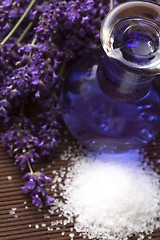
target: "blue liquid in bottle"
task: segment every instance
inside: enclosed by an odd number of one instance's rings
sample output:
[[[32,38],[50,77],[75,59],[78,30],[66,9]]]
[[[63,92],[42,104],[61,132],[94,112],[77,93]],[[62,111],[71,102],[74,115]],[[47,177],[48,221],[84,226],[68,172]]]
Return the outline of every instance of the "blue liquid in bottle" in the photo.
[[[75,138],[90,151],[101,152],[122,152],[141,147],[154,139],[160,129],[160,97],[156,89],[152,83],[155,75],[158,74],[157,62],[159,55],[159,28],[151,16],[157,13],[157,5],[160,11],[159,5],[148,2],[136,1],[119,5],[105,19],[101,29],[101,36],[103,49],[95,50],[84,56],[77,62],[65,82],[63,91],[61,97],[62,114],[65,122],[68,128]],[[135,6],[142,10],[139,17],[134,16],[135,12]],[[123,16],[127,7],[129,16]],[[150,17],[144,18],[149,10]],[[123,17],[119,20],[119,15]]]

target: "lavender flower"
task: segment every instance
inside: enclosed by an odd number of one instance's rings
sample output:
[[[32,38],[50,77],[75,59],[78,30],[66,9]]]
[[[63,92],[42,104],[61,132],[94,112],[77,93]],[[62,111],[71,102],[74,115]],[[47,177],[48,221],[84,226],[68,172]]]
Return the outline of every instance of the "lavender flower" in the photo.
[[[51,178],[46,176],[45,175],[45,174],[41,172],[37,172],[33,173],[33,172],[31,173],[26,173],[23,177],[22,179],[26,181],[25,186],[22,187],[22,191],[26,194],[30,194],[32,199],[32,203],[37,207],[41,205],[42,202],[43,204],[44,202],[45,206],[49,206],[50,204],[54,199],[49,196],[48,197],[48,193],[45,187],[45,184],[49,182],[51,182]]]
[[[53,97],[51,98],[46,100],[43,104],[43,106],[45,106],[45,109],[47,109],[37,116],[39,120],[39,138],[38,136],[39,142],[39,153],[42,159],[48,159],[52,157],[58,145],[58,139],[60,136],[59,130],[61,127],[61,125],[58,120],[60,116],[60,108],[58,103],[57,106],[53,107],[53,103],[55,102]]]
[[[34,163],[38,161],[40,157],[36,150],[39,146],[39,142],[37,137],[33,135],[34,130],[35,132],[35,128],[34,126],[29,119],[28,119],[21,114],[21,116],[17,117],[7,117],[4,121],[4,127],[5,131],[1,136],[3,145],[8,149],[8,152],[10,156],[15,158],[15,164],[22,170],[28,168],[28,160],[30,163]]]

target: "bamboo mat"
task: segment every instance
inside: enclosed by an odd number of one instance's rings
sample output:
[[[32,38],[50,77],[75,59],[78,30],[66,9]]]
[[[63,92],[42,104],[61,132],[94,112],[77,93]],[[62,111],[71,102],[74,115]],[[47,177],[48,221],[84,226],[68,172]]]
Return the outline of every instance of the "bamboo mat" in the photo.
[[[33,206],[29,197],[23,194],[21,190],[21,186],[23,186],[23,182],[20,178],[24,175],[17,171],[12,159],[9,158],[4,148],[0,144],[0,240],[30,240],[43,240],[47,239],[58,240],[70,240],[72,232],[71,232],[73,225],[59,226],[55,226],[51,227],[52,221],[56,221],[58,218],[58,213],[51,216],[48,215],[48,209],[43,209],[39,211]],[[68,134],[63,137],[59,147],[54,157],[54,163],[50,162],[45,162],[38,164],[36,170],[44,169],[46,175],[53,177],[52,170],[59,170],[63,166],[68,165],[67,161],[60,160],[60,157],[70,144],[72,144],[73,138]],[[160,157],[160,135],[157,140],[157,145],[148,145],[147,149],[148,155],[152,161],[157,161]],[[151,234],[153,240],[160,240],[160,229]],[[74,239],[80,240],[83,239],[80,235],[73,230],[74,235]],[[131,240],[135,240],[136,236],[129,239]],[[144,238],[148,240],[148,237]]]

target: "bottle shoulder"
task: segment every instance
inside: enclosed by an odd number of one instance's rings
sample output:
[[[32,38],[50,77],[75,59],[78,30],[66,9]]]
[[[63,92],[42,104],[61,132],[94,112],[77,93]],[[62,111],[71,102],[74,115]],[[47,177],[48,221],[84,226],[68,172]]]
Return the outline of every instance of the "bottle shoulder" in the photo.
[[[88,55],[83,56],[81,60],[77,62],[68,76],[67,80],[66,80],[63,92],[71,97],[84,99],[86,103],[87,99],[94,102],[95,98],[98,105],[98,102],[108,105],[110,105],[107,103],[111,102],[115,105],[121,105],[121,107],[129,105],[132,109],[132,106],[137,106],[144,105],[152,103],[160,105],[160,95],[154,85],[151,85],[151,87],[148,93],[142,98],[136,101],[127,102],[118,100],[113,97],[111,97],[101,89],[101,88],[98,81],[97,74],[98,65],[100,60],[103,56],[101,50],[95,50],[95,51],[88,53]],[[93,61],[90,61],[90,57],[91,59]]]

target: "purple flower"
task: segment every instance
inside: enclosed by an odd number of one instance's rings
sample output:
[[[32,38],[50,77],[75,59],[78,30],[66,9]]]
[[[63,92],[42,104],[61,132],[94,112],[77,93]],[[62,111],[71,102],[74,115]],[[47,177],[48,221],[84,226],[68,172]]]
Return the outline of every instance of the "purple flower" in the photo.
[[[43,203],[47,206],[49,206],[49,205],[54,199],[49,196],[48,197],[48,192],[47,192],[45,184],[49,182],[51,182],[51,178],[46,176],[45,175],[44,173],[40,172],[36,172],[34,173],[26,173],[23,177],[22,179],[26,181],[25,186],[22,187],[22,191],[26,194],[30,194],[30,195],[32,199],[32,203],[36,206],[38,207],[42,203]]]
[[[33,135],[35,128],[34,126],[28,118],[24,117],[24,115],[20,115],[19,117],[13,117],[15,116],[10,117],[6,117],[3,124],[4,124],[4,128],[5,132],[1,135],[3,145],[7,148],[10,155],[15,157],[15,164],[22,170],[29,167],[27,161],[29,161],[32,163],[34,163],[38,161],[40,157],[39,158],[39,154],[35,151],[38,149],[39,143],[38,139],[37,137]]]
[[[48,206],[54,201],[54,198],[52,198],[49,196],[47,196],[46,199],[45,205]]]
[[[4,0],[3,2],[2,0],[2,5],[5,7],[7,7],[11,6],[12,2],[12,0]]]
[[[36,184],[35,183],[33,180],[34,179],[29,179],[31,180],[27,181],[25,185],[27,189],[32,190],[34,189]]]
[[[53,97],[52,97],[43,102],[43,105],[40,106],[46,110],[47,111],[44,111],[40,114],[38,115],[39,123],[39,138],[38,136],[39,142],[39,152],[42,159],[51,158],[53,155],[58,145],[58,140],[60,136],[60,134],[59,130],[61,127],[61,126],[58,120],[60,117],[60,113],[59,104],[53,108],[52,106],[54,102],[55,101]]]
[[[32,202],[35,206],[39,207],[37,206],[40,206],[41,202],[41,199],[40,199],[38,194],[34,195],[36,196],[32,196]]]

